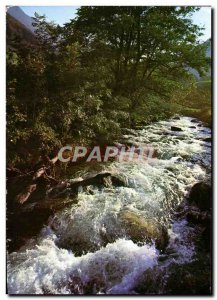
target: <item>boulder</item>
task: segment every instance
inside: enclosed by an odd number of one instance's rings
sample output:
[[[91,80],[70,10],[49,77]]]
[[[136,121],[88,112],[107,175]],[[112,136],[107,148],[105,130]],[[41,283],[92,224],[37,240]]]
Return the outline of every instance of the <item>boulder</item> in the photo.
[[[211,221],[211,216],[210,212],[206,211],[201,212],[201,211],[196,210],[192,209],[189,209],[191,210],[187,212],[186,217],[188,222],[197,225],[201,225],[206,227],[209,226],[209,225]]]
[[[194,129],[196,129],[196,126],[189,126],[189,128]]]
[[[119,213],[119,221],[121,222],[122,228],[126,231],[127,235],[131,238],[133,242],[137,243],[142,242],[150,243],[154,241],[158,250],[164,251],[166,247],[168,244],[169,239],[167,229],[159,223],[155,222],[152,220],[147,219],[143,216],[142,216],[135,212],[128,210],[124,210]]]
[[[190,204],[195,204],[199,209],[203,211],[211,209],[212,205],[212,189],[210,184],[203,182],[197,182],[192,188],[189,194],[188,200]]]
[[[195,296],[210,295],[212,294],[211,285],[212,287],[211,278],[212,278],[211,273],[211,268],[209,260],[205,259],[197,259],[192,262],[183,265],[177,264],[171,264],[167,273],[167,278],[165,283],[164,281],[164,286],[165,294],[169,295],[173,295],[184,296],[189,295]]]
[[[172,126],[171,127],[171,131],[183,131],[180,127]]]
[[[101,172],[97,174],[91,175],[84,178],[82,179],[84,180],[74,183],[73,182],[70,186],[70,188],[72,188],[80,186],[87,186],[91,185],[100,186],[104,186],[108,187],[112,185],[115,186],[126,186],[126,182],[124,178],[121,176],[117,174],[113,174],[110,172],[108,172],[104,171],[106,172]]]
[[[32,185],[27,186],[24,192],[22,190],[22,193],[18,194],[15,199],[17,203],[22,204],[27,201],[30,195],[35,191],[37,186],[36,184],[32,184]]]
[[[10,252],[17,251],[20,247],[24,245],[27,240],[38,234],[38,233],[42,228],[47,221],[49,217],[53,214],[53,210],[49,208],[45,208],[38,207],[31,210],[19,210],[13,214],[9,219],[8,217],[7,226],[7,239],[8,237],[7,250]]]
[[[140,295],[154,295],[165,294],[164,285],[165,287],[166,270],[162,268],[161,270],[158,266],[155,266],[155,267],[147,269],[144,273],[138,280],[134,289],[135,292]]]
[[[196,260],[192,262],[181,265],[176,263],[172,263],[166,268],[156,266],[145,271],[143,275],[139,278],[136,285],[134,289],[135,292],[141,295],[168,295],[172,296],[179,295],[177,296],[196,295],[211,295],[211,291],[210,289],[211,283],[211,279],[210,266],[205,259],[200,261]]]
[[[79,188],[82,187],[87,191],[87,187],[92,186],[104,187],[121,186],[125,186],[127,185],[126,181],[121,175],[117,174],[113,174],[109,172],[104,171],[106,172],[101,172],[97,174],[89,175],[83,178],[81,177],[69,180],[66,181],[52,188],[48,191],[47,196],[50,198],[54,198],[62,196],[73,195],[77,195]]]
[[[186,215],[187,221],[191,224],[195,225],[200,226],[202,230],[197,241],[198,246],[202,249],[202,251],[210,252],[210,250],[212,246],[212,215],[210,211],[209,210],[201,211],[200,209],[193,206],[190,206]]]
[[[21,176],[24,174],[18,169],[13,167],[10,168],[7,168],[6,171],[6,175],[7,179],[12,177]]]

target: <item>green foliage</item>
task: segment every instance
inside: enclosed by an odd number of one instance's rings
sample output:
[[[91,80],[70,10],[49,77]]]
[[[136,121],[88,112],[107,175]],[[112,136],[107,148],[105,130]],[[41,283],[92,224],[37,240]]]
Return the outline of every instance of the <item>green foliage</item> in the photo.
[[[211,101],[212,97],[211,92],[212,91],[211,86],[211,82],[209,81],[198,81],[189,91],[189,92],[184,99],[183,102],[184,107],[182,107],[181,112],[182,113],[186,115],[193,116],[198,118],[209,125],[211,128],[212,124]]]
[[[193,24],[189,16],[198,8],[192,7],[102,7],[89,7],[80,7],[75,19],[61,27],[51,22],[47,22],[45,16],[35,15],[34,21],[36,29],[35,43],[24,47],[19,38],[11,40],[7,52],[7,128],[8,162],[14,164],[24,160],[31,161],[45,151],[51,156],[61,144],[70,143],[90,144],[95,142],[102,144],[111,142],[119,136],[121,127],[134,126],[167,117],[177,111],[179,101],[186,101],[192,77],[188,72],[188,68],[195,68],[202,76],[210,64],[205,55],[204,45],[199,44],[198,38],[201,34],[201,28]],[[12,153],[17,153],[16,158]]]

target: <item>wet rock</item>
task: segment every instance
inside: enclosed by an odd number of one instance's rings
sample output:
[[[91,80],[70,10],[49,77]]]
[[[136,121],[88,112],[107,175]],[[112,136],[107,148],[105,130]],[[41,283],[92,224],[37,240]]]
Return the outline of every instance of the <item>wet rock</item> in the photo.
[[[182,265],[173,263],[166,268],[161,268],[157,266],[144,272],[143,276],[139,279],[138,283],[134,289],[138,294],[153,295],[196,295],[200,296],[205,295],[211,295],[212,293],[211,285],[210,258],[202,256],[203,257],[193,262],[184,264]]]
[[[161,134],[165,136],[171,135],[170,134],[170,132],[166,131],[161,132]]]
[[[57,197],[66,190],[68,186],[68,182],[66,181],[61,183],[60,183],[54,187],[47,191],[47,196],[51,198],[53,198]],[[81,179],[82,181],[82,178]]]
[[[203,182],[197,182],[192,188],[189,194],[188,200],[190,204],[194,204],[200,209],[203,211],[205,210],[209,210],[212,206],[212,192],[211,185],[207,183]]]
[[[211,289],[211,285],[210,262],[204,259],[200,260],[197,260],[191,263],[181,265],[177,264],[171,265],[168,271],[166,283],[164,287],[165,293],[171,295],[211,295],[212,293]]]
[[[175,120],[179,120],[182,119],[178,116],[175,116],[171,119]]]
[[[199,253],[197,252],[192,262],[185,263],[181,264],[173,262],[171,253],[165,256],[161,254],[162,260],[159,259],[159,264],[153,268],[146,270],[143,274],[139,279],[136,286],[135,285],[134,291],[139,294],[152,295],[196,295],[200,296],[205,295],[212,295],[212,285],[211,262],[211,256],[204,247],[205,246],[204,241]],[[165,260],[169,259],[168,260],[165,265]],[[210,244],[210,241],[207,242]]]
[[[201,235],[201,241],[202,249],[203,251],[207,251],[209,253],[211,252],[212,246],[212,236],[213,232],[212,227],[212,223],[210,219],[209,223],[207,223]]]
[[[84,189],[87,194],[94,195],[94,189],[93,191],[92,186],[86,186],[85,189]]]
[[[208,142],[212,142],[212,138],[210,137],[206,138],[204,138],[203,141]]]
[[[183,131],[180,127],[172,126],[171,127],[171,131]]]
[[[97,277],[91,280],[85,285],[84,290],[84,294],[87,295],[105,294],[106,294],[106,281],[105,283],[104,278],[99,278]]]
[[[37,186],[36,184],[31,184],[33,185],[29,185],[25,190],[25,191],[20,194],[17,195],[15,199],[16,202],[20,204],[22,204],[27,201],[27,200],[31,194],[35,191]]]
[[[189,210],[186,215],[187,220],[190,224],[195,225],[200,227],[200,230],[197,239],[197,246],[199,247],[200,251],[205,252],[203,251],[210,253],[210,252],[212,245],[212,216],[210,211],[202,211],[197,208],[193,207],[189,207],[188,210]]]
[[[126,186],[126,182],[124,178],[121,175],[117,174],[113,174],[110,172],[101,172],[96,175],[92,175],[85,178],[77,184],[76,185],[80,186],[84,186],[93,185],[98,186],[102,185],[108,187],[112,185],[115,186]],[[74,187],[72,186],[71,186],[69,187]]]
[[[198,120],[196,119],[192,119],[191,122],[194,123],[198,123]]]
[[[62,198],[48,199],[44,198],[43,201],[36,203],[23,203],[22,207],[18,207],[12,211],[8,211],[7,216],[7,236],[9,240],[7,246],[9,252],[18,250],[22,246],[24,245],[26,241],[39,233],[43,226],[49,222],[49,218],[51,217],[58,211],[65,208],[77,203],[77,198],[69,198],[71,199]]]
[[[78,235],[77,237],[76,235],[76,239],[72,239],[72,237],[70,236],[65,238],[61,236],[59,240],[56,243],[56,245],[60,248],[61,248],[73,251],[73,254],[76,256],[81,256],[86,254],[89,252],[94,252],[100,249],[101,245],[95,243],[84,239]]]
[[[51,184],[50,183],[50,182],[46,177],[42,176],[38,178],[32,184],[32,181],[31,176],[25,175],[23,176],[19,176],[12,178],[7,183],[7,209],[10,211],[18,212],[16,211],[22,210],[22,206],[27,206],[25,205],[36,203],[34,204],[43,202],[46,196],[46,192],[49,188]]]
[[[35,235],[41,230],[43,226],[47,221],[49,217],[53,214],[52,208],[43,208],[39,207],[32,210],[23,211],[19,211],[15,213],[8,219],[7,224],[7,237],[9,240],[7,247],[8,251],[10,252],[18,250],[26,241]]]
[[[48,191],[47,196],[51,198],[66,197],[67,195],[76,196],[80,187],[84,188],[84,190],[86,190],[88,186],[106,187],[119,186],[125,186],[127,185],[126,181],[121,175],[117,174],[113,174],[110,172],[100,172],[100,173],[87,176],[84,178],[81,177],[69,180],[53,188]]]
[[[139,279],[137,284],[134,290],[137,294],[143,295],[161,295],[167,293],[164,289],[165,281],[167,274],[165,268],[164,270],[157,267],[156,267],[146,270],[140,279]]]
[[[6,171],[6,175],[7,179],[12,177],[21,176],[24,174],[18,169],[13,167],[10,168],[7,168]]]
[[[70,276],[69,280],[68,281],[68,286],[67,284],[68,289],[70,289],[71,294],[76,295],[78,295],[82,293],[83,295],[84,291],[84,285],[80,277],[76,276]]]
[[[164,251],[166,247],[168,244],[169,239],[167,229],[159,223],[155,222],[152,221],[154,220],[149,220],[142,216],[132,211],[126,210],[119,213],[119,221],[121,222],[122,228],[124,228],[126,232],[133,241],[134,242],[138,243],[139,242],[143,242],[150,243],[155,240],[156,248],[159,250]]]
[[[27,176],[18,176],[10,178],[10,180],[7,180],[7,209],[11,210],[16,209],[17,209],[18,203],[19,205],[18,201],[14,201],[17,199],[17,195],[21,194],[25,188],[27,192],[28,187],[31,183],[31,175]]]
[[[80,256],[85,254],[89,252],[94,252],[98,250],[102,247],[104,247],[109,243],[114,243],[117,239],[121,237],[120,232],[114,230],[108,226],[104,227],[98,227],[99,231],[96,233],[93,228],[90,227],[84,228],[82,223],[75,219],[69,219],[65,222],[67,222],[67,230],[64,229],[64,234],[62,234],[62,224],[61,219],[54,217],[49,223],[49,224],[59,238],[56,242],[56,245],[60,248],[72,250],[75,256]],[[87,226],[91,223],[87,222]]]
[[[123,186],[127,186],[127,183],[125,179],[119,175],[112,175],[111,178],[113,186],[120,186],[118,187]]]
[[[194,129],[196,129],[196,126],[189,126],[189,128]]]
[[[191,209],[188,213],[187,211],[186,217],[188,222],[196,225],[209,226],[209,225],[211,221],[211,216],[210,212],[204,211],[203,212],[193,209]]]

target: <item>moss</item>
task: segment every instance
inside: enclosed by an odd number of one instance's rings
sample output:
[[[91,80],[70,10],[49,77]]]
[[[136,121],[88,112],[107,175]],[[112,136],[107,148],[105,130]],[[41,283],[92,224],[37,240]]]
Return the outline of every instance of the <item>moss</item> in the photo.
[[[122,225],[125,230],[132,240],[137,243],[140,242],[153,243],[151,242],[155,240],[156,246],[159,250],[164,251],[168,243],[169,238],[168,237],[167,229],[159,223],[155,222],[154,224],[152,220],[149,220],[139,215],[132,211],[124,211],[120,213],[119,218]]]

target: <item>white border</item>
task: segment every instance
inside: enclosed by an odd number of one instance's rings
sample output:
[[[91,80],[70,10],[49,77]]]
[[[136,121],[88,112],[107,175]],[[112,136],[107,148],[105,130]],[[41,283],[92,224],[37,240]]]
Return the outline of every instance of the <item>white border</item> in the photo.
[[[9,5],[28,6],[71,6],[94,5],[100,5],[98,6],[106,5],[110,6],[115,5],[123,5],[121,6],[133,5],[154,6],[152,5],[165,6],[192,6],[215,6],[215,1],[213,0],[206,1],[204,0],[193,0],[189,1],[185,0],[176,1],[172,0],[168,0],[164,2],[162,2],[158,0],[145,0],[147,1],[141,0],[127,0],[129,1],[123,0],[119,0],[113,1],[105,0],[99,1],[101,0],[78,0],[74,1],[66,0],[58,0],[54,1],[48,0],[32,0],[30,3],[30,0],[2,0],[1,2],[1,6]]]
[[[127,0],[129,1],[123,0],[114,1],[108,0],[91,0],[93,1],[85,0],[76,1],[64,0],[57,0],[53,1],[49,0],[7,0],[0,0],[0,21],[1,19],[0,30],[1,40],[0,47],[0,60],[1,72],[0,89],[1,93],[0,108],[0,139],[1,143],[0,150],[1,165],[0,170],[0,193],[1,197],[0,202],[0,221],[1,219],[0,236],[1,239],[0,244],[1,248],[0,263],[1,270],[0,289],[0,293],[1,299],[6,299],[9,297],[5,294],[6,290],[6,263],[5,259],[6,255],[5,248],[5,242],[6,238],[5,233],[5,214],[6,210],[5,203],[5,114],[6,116],[5,107],[5,52],[6,47],[5,42],[5,9],[6,5],[31,6],[62,6],[101,5],[169,5],[178,5],[211,6],[215,9],[216,5],[214,0],[193,0],[189,1],[185,0],[176,1],[172,0],[168,0],[162,3],[161,1],[157,0]],[[24,299],[33,298],[33,296],[19,296],[19,299]],[[213,23],[214,42],[216,39],[216,29]],[[216,221],[215,224],[215,246],[213,250],[216,249]],[[158,296],[154,297],[165,299],[166,298],[170,299],[172,297]],[[55,299],[60,298],[60,296],[52,296],[48,299]],[[216,274],[216,264],[214,260],[215,269],[214,267],[214,275]],[[216,152],[213,159],[216,163]],[[214,51],[213,55],[215,56],[215,47],[213,47]],[[214,276],[213,281],[215,283],[216,276]],[[214,148],[215,147],[217,143],[215,139]],[[216,178],[216,170],[213,178]],[[214,109],[216,116],[216,105]],[[147,298],[154,298],[152,297],[144,296]],[[193,297],[184,297],[190,299]],[[214,92],[213,99],[214,100],[215,93]],[[214,285],[214,293],[216,292]],[[215,70],[216,62],[215,64],[214,68]],[[97,296],[93,296],[95,299]],[[119,298],[114,296],[113,298]],[[77,298],[76,296],[72,296]]]

